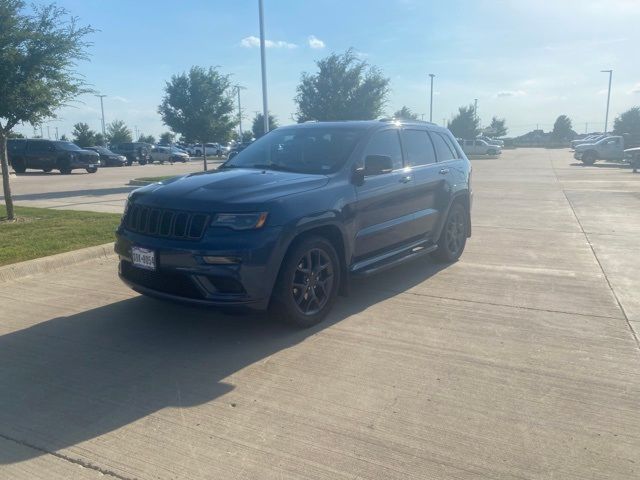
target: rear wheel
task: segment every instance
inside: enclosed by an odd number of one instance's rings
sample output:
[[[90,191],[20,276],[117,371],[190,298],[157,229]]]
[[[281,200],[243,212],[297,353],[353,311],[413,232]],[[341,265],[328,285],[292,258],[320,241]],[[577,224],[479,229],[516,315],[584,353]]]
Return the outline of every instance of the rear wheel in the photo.
[[[42,169],[43,172],[46,173],[50,173],[53,169],[49,167],[47,168]]]
[[[96,173],[98,169],[97,167],[89,167],[91,168],[86,168],[86,171],[91,174]]]
[[[272,308],[272,312],[287,322],[299,327],[310,327],[322,321],[330,311],[335,301],[340,281],[340,268],[338,256],[334,247],[329,241],[322,237],[313,236],[305,238],[293,246],[286,256],[275,287]]]
[[[593,152],[587,152],[583,154],[582,160],[583,164],[588,165],[592,165],[596,162],[597,158],[595,153]]]
[[[145,159],[140,159],[139,162],[140,165],[145,165],[147,164],[147,160]]]
[[[464,250],[468,234],[467,213],[465,208],[462,203],[454,203],[450,209],[438,242],[438,248],[432,255],[438,262],[449,263],[457,261]]]
[[[70,167],[63,167],[59,169],[61,174],[62,174],[66,175],[71,174],[72,170]]]

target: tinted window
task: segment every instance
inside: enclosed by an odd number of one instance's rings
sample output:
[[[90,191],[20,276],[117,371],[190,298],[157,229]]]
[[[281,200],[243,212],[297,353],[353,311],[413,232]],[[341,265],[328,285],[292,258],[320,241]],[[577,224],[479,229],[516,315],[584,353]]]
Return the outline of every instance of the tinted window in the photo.
[[[435,155],[433,146],[426,131],[416,130],[403,130],[403,139],[408,165],[413,166],[425,165],[435,163]]]
[[[399,141],[398,131],[395,129],[375,133],[369,142],[365,150],[363,158],[369,155],[382,155],[391,157],[394,169],[399,169],[403,167],[402,153]]]
[[[58,149],[62,150],[75,151],[81,150],[78,146],[70,142],[60,141],[56,141],[55,143]]]
[[[52,145],[50,142],[46,141],[33,141],[28,143],[28,150],[32,152],[39,153],[47,152],[51,150]]]
[[[325,174],[334,172],[340,169],[346,162],[358,141],[362,138],[365,130],[358,128],[314,127],[310,128],[290,128],[274,130],[249,145],[236,156],[225,164],[225,168],[258,168],[291,171],[316,174]]]
[[[437,132],[431,132],[430,135],[433,142],[435,148],[438,161],[440,162],[457,158],[455,151],[451,145],[447,143],[441,134]]]

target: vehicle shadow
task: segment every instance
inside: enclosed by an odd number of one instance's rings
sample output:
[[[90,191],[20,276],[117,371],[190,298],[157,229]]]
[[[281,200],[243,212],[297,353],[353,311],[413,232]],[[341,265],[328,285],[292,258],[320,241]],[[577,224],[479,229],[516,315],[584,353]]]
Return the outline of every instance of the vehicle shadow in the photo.
[[[26,194],[14,195],[12,196],[15,201],[28,200],[47,200],[85,196],[95,196],[95,197],[128,193],[140,187],[138,186],[127,186],[123,187],[116,187],[97,189],[76,190],[68,191],[49,192]]]
[[[624,163],[595,163],[591,165],[586,165],[581,162],[574,162],[569,165],[572,166],[589,167],[602,168],[612,168],[627,169],[631,168],[630,164]]]
[[[381,287],[381,278],[357,281],[349,297],[339,299],[332,313],[321,325],[305,330],[295,329],[268,318],[265,314],[231,316],[207,309],[177,305],[139,296],[68,316],[60,317],[0,336],[0,436],[30,447],[0,451],[0,465],[13,463],[64,449],[120,428],[167,407],[189,407],[204,404],[220,397],[234,389],[224,378],[279,351],[293,346],[342,320],[417,284],[425,281],[443,268],[424,258],[386,273]],[[386,289],[387,279],[394,289]]]

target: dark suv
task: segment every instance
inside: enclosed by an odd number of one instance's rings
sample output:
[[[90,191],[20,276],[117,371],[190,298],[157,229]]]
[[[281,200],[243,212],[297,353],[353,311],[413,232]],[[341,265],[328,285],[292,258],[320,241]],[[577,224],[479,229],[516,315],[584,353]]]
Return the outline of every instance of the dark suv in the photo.
[[[134,161],[139,163],[140,165],[144,165],[148,163],[150,154],[151,147],[149,144],[140,142],[132,142],[128,143],[123,143],[112,147],[110,151],[126,157],[128,166],[132,165]]]
[[[23,173],[28,169],[37,169],[46,172],[50,172],[55,169],[59,170],[62,174],[69,174],[74,169],[84,169],[89,173],[95,173],[100,163],[99,156],[96,152],[85,150],[70,142],[39,139],[9,139],[7,145],[9,162],[16,173]]]
[[[117,235],[116,250],[120,258],[120,277],[136,291],[156,297],[217,306],[245,306],[259,309],[272,308],[282,317],[298,325],[309,326],[321,321],[331,308],[338,292],[345,292],[349,277],[371,274],[430,252],[440,261],[453,262],[460,256],[471,233],[470,211],[471,207],[470,164],[449,130],[424,122],[353,121],[347,122],[307,123],[279,128],[260,138],[216,171],[191,174],[144,187],[131,193]]]

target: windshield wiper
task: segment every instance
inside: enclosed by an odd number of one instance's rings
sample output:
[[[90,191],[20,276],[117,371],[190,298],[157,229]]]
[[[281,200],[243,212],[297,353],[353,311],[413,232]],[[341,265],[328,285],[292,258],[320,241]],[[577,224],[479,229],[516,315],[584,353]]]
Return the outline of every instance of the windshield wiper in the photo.
[[[245,168],[250,168],[261,169],[278,171],[297,172],[297,170],[287,167],[281,165],[273,164],[255,164],[253,165],[248,166]]]

